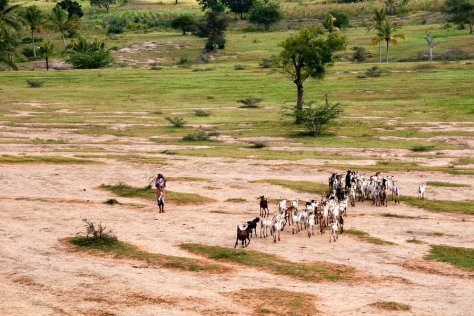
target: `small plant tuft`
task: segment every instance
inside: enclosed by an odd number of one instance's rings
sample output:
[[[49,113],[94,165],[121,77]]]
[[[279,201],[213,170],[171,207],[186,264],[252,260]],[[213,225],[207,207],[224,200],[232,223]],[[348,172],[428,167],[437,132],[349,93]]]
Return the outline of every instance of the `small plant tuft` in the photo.
[[[179,117],[166,117],[165,119],[171,123],[174,127],[180,128],[184,126],[185,124],[185,120],[183,118]]]
[[[267,147],[267,144],[265,142],[257,141],[253,141],[251,142],[250,143],[250,148],[260,149],[263,148]]]
[[[269,58],[263,58],[259,64],[259,67],[264,68],[271,68],[273,65],[273,60]]]
[[[259,108],[259,106],[258,104],[263,101],[263,99],[250,96],[249,97],[245,97],[247,98],[237,100],[237,102],[244,104],[239,108]]]
[[[216,131],[198,131],[198,132],[185,135],[182,139],[182,140],[187,141],[209,141],[211,137],[218,137],[220,134],[220,132]]]
[[[409,149],[412,151],[417,152],[424,152],[433,150],[436,147],[433,145],[416,145]]]
[[[203,109],[198,109],[194,111],[195,116],[202,117],[207,117],[211,115],[212,114],[208,111],[202,110]]]
[[[235,65],[234,66],[234,70],[245,70],[247,68],[246,65],[241,64],[237,64]]]
[[[43,80],[31,79],[26,79],[26,81],[29,87],[34,88],[38,88],[43,86],[44,82]]]
[[[111,205],[122,204],[115,199],[116,198],[110,198],[112,199],[107,199],[104,203],[104,204]]]

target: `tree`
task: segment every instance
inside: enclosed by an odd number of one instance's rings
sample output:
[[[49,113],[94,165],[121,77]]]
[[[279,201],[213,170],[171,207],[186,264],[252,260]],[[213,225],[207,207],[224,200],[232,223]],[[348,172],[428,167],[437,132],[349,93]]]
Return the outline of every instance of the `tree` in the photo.
[[[51,58],[54,53],[54,45],[49,41],[45,41],[42,46],[39,47],[38,53],[41,58],[45,59],[45,64],[47,72],[49,69],[49,62],[50,56]]]
[[[259,1],[255,3],[255,4],[249,12],[249,19],[248,17],[249,22],[255,24],[264,26],[265,30],[269,30],[270,25],[282,20],[283,16],[278,4],[273,2],[263,2]]]
[[[328,13],[326,17],[322,23],[323,27],[330,33],[334,32],[335,31],[339,31],[339,27],[338,29],[335,25],[334,26],[336,19],[331,13]]]
[[[334,64],[335,54],[337,51],[344,50],[346,46],[346,37],[342,36],[337,33],[324,34],[324,31],[319,27],[312,26],[301,30],[296,34],[291,36],[279,44],[283,49],[279,56],[279,63],[295,84],[297,88],[297,101],[295,109],[296,117],[296,123],[302,123],[300,114],[303,108],[303,95],[304,91],[303,84],[307,78],[323,79],[326,74],[328,68]]]
[[[19,37],[14,33],[7,30],[4,25],[0,25],[0,64],[5,64],[11,68],[9,69],[17,70],[15,62],[15,57],[17,57],[16,47],[20,44]]]
[[[387,14],[390,15],[402,14],[408,12],[408,4],[409,0],[385,0],[385,5]]]
[[[229,20],[226,14],[222,12],[214,11],[207,11],[202,20],[198,23],[197,28],[198,28],[197,33],[200,37],[207,37],[208,39],[205,45],[205,49],[207,52],[214,51],[225,48],[225,41],[224,34],[229,24]]]
[[[80,37],[71,43],[70,48],[68,61],[72,63],[75,68],[85,69],[89,69],[102,68],[108,66],[113,60],[112,53],[112,49],[105,47],[104,41],[100,41],[96,39],[90,41],[84,37]]]
[[[204,11],[209,10],[209,11],[220,12],[224,12],[225,10],[225,5],[219,0],[197,0],[198,3],[201,7],[203,12]]]
[[[68,16],[69,20],[71,18],[75,15],[79,20],[84,14],[81,7],[81,6],[77,1],[69,0],[63,0],[59,2],[55,5],[60,7],[68,12]]]
[[[382,24],[386,19],[386,13],[384,9],[383,8],[379,10],[375,9],[373,13],[372,19],[373,23],[369,28],[370,31],[370,29],[374,29],[378,30],[381,26]],[[381,41],[379,41],[378,44],[379,62],[381,62]]]
[[[196,26],[196,22],[193,16],[189,15],[184,15],[176,17],[174,20],[171,21],[171,27],[178,30],[181,30],[183,35],[186,35],[187,30],[188,31],[192,31],[194,30]]]
[[[115,0],[90,0],[90,5],[92,6],[96,6],[100,8],[102,7],[105,8],[107,13],[109,12],[110,6],[116,4],[117,1]]]
[[[65,31],[74,27],[77,21],[77,16],[73,15],[70,19],[68,16],[68,12],[63,9],[59,6],[55,6],[52,11],[50,15],[49,20],[51,28],[61,33],[61,36],[65,50],[67,46],[65,39],[65,34],[64,36]]]
[[[426,33],[425,37],[424,37],[427,42],[429,50],[429,61],[431,62],[433,59],[433,55],[432,50],[435,44],[434,39],[435,35],[429,32],[426,32]]]
[[[450,16],[449,21],[453,22],[460,25],[464,26],[464,24],[469,24],[470,34],[473,34],[474,14],[474,0],[446,0],[445,6],[443,11]]]
[[[397,38],[400,38],[405,39],[405,36],[402,34],[394,34],[399,27],[398,25],[389,21],[386,20],[378,27],[377,32],[377,36],[372,39],[372,44],[375,45],[381,42],[381,41],[385,41],[386,43],[386,61],[388,64],[389,58],[389,44],[393,44],[396,45],[397,43]]]
[[[9,0],[0,0],[0,27],[5,27],[4,31],[6,31],[6,27],[8,27],[13,29],[17,31],[21,28],[21,22],[18,18],[15,13],[20,8],[19,4],[8,6]]]
[[[243,19],[243,14],[248,13],[253,6],[254,4],[254,0],[224,0],[224,4],[228,7],[230,11],[236,14],[239,14],[241,19]]]
[[[30,30],[32,43],[33,56],[36,57],[36,50],[34,36],[35,32],[39,32],[38,33],[42,31],[42,27],[45,20],[45,18],[43,12],[35,5],[34,5],[26,8],[26,9],[23,13],[23,18],[25,22],[28,26]]]

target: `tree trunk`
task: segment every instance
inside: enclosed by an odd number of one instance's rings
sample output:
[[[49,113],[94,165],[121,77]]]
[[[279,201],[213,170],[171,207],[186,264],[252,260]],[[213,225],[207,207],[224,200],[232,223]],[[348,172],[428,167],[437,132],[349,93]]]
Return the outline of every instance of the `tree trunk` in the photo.
[[[178,0],[175,0],[175,5],[179,4],[178,3]]]
[[[46,64],[46,69],[48,72],[49,68],[49,60],[46,56],[45,60]]]
[[[295,78],[294,82],[297,87],[297,99],[295,115],[295,123],[298,124],[302,123],[301,112],[303,109],[303,101],[304,103],[303,96],[304,92],[303,83],[301,80],[301,67],[296,67]]]
[[[34,30],[32,27],[31,31],[32,47],[34,57],[36,57],[35,43],[34,38]]]
[[[386,61],[388,64],[389,60],[389,41],[387,41],[386,54]]]
[[[473,33],[473,23],[469,23],[470,31],[471,36]]]
[[[61,30],[61,34],[63,43],[64,45],[64,49],[68,48],[67,47],[66,40],[65,42],[64,30]]]
[[[381,43],[380,40],[378,44],[380,45],[378,45],[379,47],[378,46],[379,50],[379,63],[381,63]]]
[[[433,58],[432,51],[432,46],[430,42],[429,45],[429,61],[431,62]]]

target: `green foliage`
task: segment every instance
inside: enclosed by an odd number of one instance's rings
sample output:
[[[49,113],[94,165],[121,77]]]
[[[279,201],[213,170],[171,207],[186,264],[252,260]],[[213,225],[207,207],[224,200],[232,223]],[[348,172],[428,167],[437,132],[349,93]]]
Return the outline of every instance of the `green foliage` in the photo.
[[[250,9],[254,6],[255,0],[224,0],[224,2],[225,6],[229,8],[229,9],[232,13],[239,14],[242,20],[244,14],[250,11]]]
[[[29,156],[7,155],[0,155],[0,163],[8,164],[31,163],[39,163],[62,164],[80,164],[95,163],[95,161],[84,159],[79,159],[71,157],[51,156]]]
[[[177,128],[183,127],[186,122],[185,121],[182,117],[165,117],[166,120],[171,123],[174,127],[179,127]]]
[[[314,107],[310,104],[304,107],[300,110],[295,108],[294,114],[295,118],[299,118],[300,122],[304,125],[307,135],[316,136],[321,135],[326,128],[329,122],[339,117],[343,111],[340,103],[329,103],[327,95],[326,96],[325,103],[319,106]]]
[[[426,258],[430,260],[435,260],[450,263],[458,267],[470,270],[474,270],[474,249],[470,248],[458,247],[454,247],[446,245],[432,245],[429,255]]]
[[[4,27],[0,25],[0,64],[5,64],[12,69],[17,70],[16,62],[17,56],[18,58],[17,48],[20,43],[18,36],[14,33],[9,31]]]
[[[267,147],[267,144],[265,142],[257,141],[254,141],[250,142],[250,148],[259,149]]]
[[[385,0],[385,9],[388,15],[402,15],[408,13],[409,9],[409,0]]]
[[[202,130],[197,132],[188,134],[183,137],[182,140],[187,141],[207,141],[211,140],[211,137],[216,137],[220,135],[220,133],[216,131],[202,131]]]
[[[222,0],[197,0],[197,2],[201,7],[203,11],[209,10],[213,12],[224,12],[225,10],[225,5]]]
[[[229,20],[226,14],[221,12],[211,11],[205,13],[204,17],[197,23],[196,30],[195,34],[200,37],[207,37],[208,39],[205,45],[205,50],[208,52],[212,52],[221,49],[225,48],[225,41],[224,34],[229,24]]]
[[[116,17],[118,18],[112,18],[108,20],[104,21],[104,22],[107,26],[107,34],[119,34],[123,33],[128,24],[126,18],[120,17]]]
[[[235,65],[234,66],[234,70],[244,70],[246,69],[246,65],[241,64],[237,64]]]
[[[427,186],[442,187],[471,187],[471,185],[460,183],[456,183],[441,181],[427,181]]]
[[[353,52],[350,58],[351,61],[354,62],[360,63],[366,61],[368,54],[365,48],[360,46],[354,46],[356,47],[352,47]]]
[[[64,10],[68,12],[68,18],[70,19],[74,16],[78,17],[76,18],[81,18],[84,14],[81,6],[77,1],[71,0],[62,0],[55,5],[58,6]]]
[[[268,254],[260,251],[244,250],[209,245],[188,243],[179,245],[181,248],[195,254],[202,255],[210,259],[227,262],[235,263],[247,266],[260,268],[271,273],[288,276],[292,278],[311,282],[332,281],[345,280],[350,279],[354,271],[353,268],[343,265],[331,264],[323,262],[314,262],[308,263],[292,262],[272,254]]]
[[[206,111],[201,109],[198,109],[194,110],[194,115],[198,117],[207,117],[211,115],[212,114],[208,111]]]
[[[91,6],[95,6],[101,8],[105,8],[106,12],[109,12],[110,6],[116,4],[117,2],[117,0],[90,0],[90,4]]]
[[[334,24],[334,26],[340,29],[344,29],[349,27],[350,25],[349,18],[348,14],[343,11],[331,11],[330,15],[331,14],[335,19]]]
[[[45,41],[42,46],[39,47],[38,53],[39,57],[43,58],[45,61],[46,70],[49,70],[49,59],[54,55],[55,49],[53,44],[49,41]]]
[[[0,31],[7,31],[8,29],[12,29],[18,31],[21,29],[21,21],[16,14],[20,8],[20,4],[9,5],[9,0],[0,0]],[[0,51],[2,48],[0,44]]]
[[[110,198],[112,199],[107,199],[104,203],[104,204],[111,205],[121,204],[119,201],[114,198]]]
[[[28,27],[31,33],[32,43],[33,56],[36,57],[36,48],[34,38],[36,32],[41,32],[45,21],[45,16],[41,10],[35,5],[33,5],[26,8],[22,13],[22,17],[25,23]]]
[[[254,6],[250,9],[248,18],[249,22],[254,24],[261,25],[266,29],[264,30],[269,30],[271,25],[278,22],[283,19],[283,15],[279,6],[276,2],[261,1],[257,1]]]
[[[464,24],[468,24],[470,29],[470,34],[473,34],[474,14],[474,2],[471,0],[446,0],[444,9],[443,11],[450,16],[448,20],[457,24],[464,26]]]
[[[256,108],[260,107],[257,105],[264,100],[263,99],[250,96],[249,97],[245,97],[247,98],[237,100],[237,102],[244,104],[243,105],[239,107],[244,108]]]
[[[84,37],[78,37],[70,46],[70,48],[68,61],[73,64],[74,68],[85,69],[91,69],[107,67],[113,60],[111,49],[105,48],[105,42],[95,39],[91,41]]]
[[[274,63],[273,59],[269,58],[262,58],[261,62],[259,63],[259,67],[264,68],[269,68],[273,67],[273,63]]]
[[[184,36],[185,35],[187,31],[193,31],[196,27],[196,22],[193,15],[183,15],[178,17],[177,17],[171,21],[171,26],[173,29],[180,30]]]
[[[360,230],[354,229],[345,229],[343,234],[346,234],[354,236],[358,239],[359,239],[363,241],[378,245],[395,245],[395,243],[383,240],[379,238],[371,236],[366,232]]]
[[[368,77],[373,77],[371,78],[379,77],[385,72],[386,72],[385,70],[377,66],[372,66],[371,68],[367,69],[364,73],[365,76]]]
[[[396,45],[398,43],[397,38],[405,39],[405,36],[402,34],[398,34],[394,33],[401,27],[398,24],[390,22],[391,21],[384,20],[381,24],[376,27],[377,34],[372,40],[372,45],[380,45],[381,41],[386,43],[386,62],[390,61],[389,60],[389,48],[390,44]]]

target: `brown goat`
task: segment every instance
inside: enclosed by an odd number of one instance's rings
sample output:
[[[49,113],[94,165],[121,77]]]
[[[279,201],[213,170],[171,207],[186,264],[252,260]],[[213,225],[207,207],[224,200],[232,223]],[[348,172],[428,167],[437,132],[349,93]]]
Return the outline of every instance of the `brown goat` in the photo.
[[[237,245],[239,240],[242,242],[242,247],[244,248],[248,246],[250,242],[250,231],[246,229],[241,229],[237,224],[237,235],[236,242],[234,247],[235,249]]]
[[[260,201],[260,216],[263,217],[269,216],[268,202],[268,198],[267,200],[263,195],[259,197]]]

